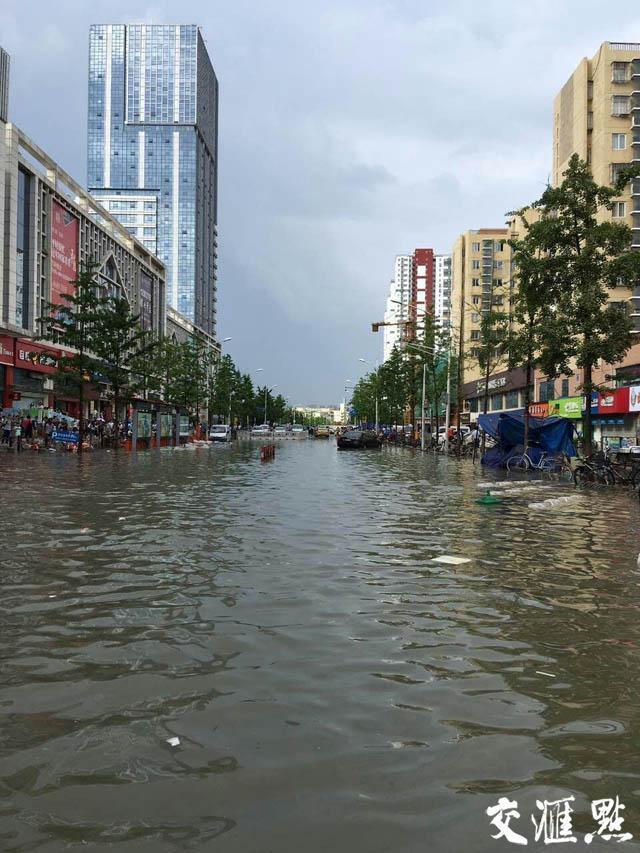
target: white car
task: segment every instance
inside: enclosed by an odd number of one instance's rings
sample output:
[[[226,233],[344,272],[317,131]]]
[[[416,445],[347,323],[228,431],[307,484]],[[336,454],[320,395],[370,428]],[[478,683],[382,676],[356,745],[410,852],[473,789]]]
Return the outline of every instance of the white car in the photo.
[[[222,424],[216,424],[211,426],[209,433],[209,441],[222,441],[227,442],[231,440],[231,429],[230,425]]]
[[[274,436],[277,437],[282,438],[286,438],[288,433],[287,432],[287,428],[284,426],[276,426],[274,432]]]
[[[257,437],[267,437],[271,434],[271,430],[268,424],[264,424],[253,427],[251,431],[251,435]]]
[[[301,424],[293,424],[291,429],[291,433],[293,438],[300,438],[308,436],[308,432],[306,428]]]

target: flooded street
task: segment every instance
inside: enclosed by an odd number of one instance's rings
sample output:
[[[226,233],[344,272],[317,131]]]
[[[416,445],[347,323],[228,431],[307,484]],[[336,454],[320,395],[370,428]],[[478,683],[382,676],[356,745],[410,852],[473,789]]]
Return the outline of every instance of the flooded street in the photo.
[[[283,441],[273,462],[260,465],[255,442],[193,450],[95,454],[84,459],[47,453],[0,456],[4,499],[1,518],[0,850],[48,853],[78,848],[154,853],[186,850],[255,853],[511,850],[506,840],[494,841],[486,810],[503,795],[518,801],[521,818],[510,823],[533,843],[535,801],[575,795],[575,834],[594,832],[589,800],[619,795],[631,840],[622,849],[640,849],[639,683],[640,669],[639,504],[629,494],[594,490],[553,511],[528,509],[529,502],[574,491],[556,484],[508,494],[500,506],[478,506],[480,466],[401,451],[337,453],[334,441]],[[471,558],[461,566],[432,562],[442,554]],[[595,840],[593,850],[612,845]]]

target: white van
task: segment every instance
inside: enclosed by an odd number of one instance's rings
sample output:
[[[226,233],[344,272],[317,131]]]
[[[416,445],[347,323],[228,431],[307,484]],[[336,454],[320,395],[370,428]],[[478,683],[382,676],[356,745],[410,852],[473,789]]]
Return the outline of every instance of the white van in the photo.
[[[231,440],[231,429],[230,425],[222,424],[215,424],[211,426],[209,433],[209,441],[222,441],[226,442]]]

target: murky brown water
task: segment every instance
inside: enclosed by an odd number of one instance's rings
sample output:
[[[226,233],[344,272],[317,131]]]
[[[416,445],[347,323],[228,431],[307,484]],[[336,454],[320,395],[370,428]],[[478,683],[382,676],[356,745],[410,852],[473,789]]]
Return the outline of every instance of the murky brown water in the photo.
[[[332,442],[285,442],[273,463],[260,465],[255,445],[131,455],[97,454],[82,461],[64,456],[0,455],[1,512],[0,849],[10,851],[114,850],[122,853],[194,850],[255,853],[513,850],[504,840],[493,841],[485,809],[504,794],[519,801],[521,819],[510,824],[533,842],[535,801],[574,795],[576,835],[593,830],[589,800],[620,795],[627,829],[640,839],[640,574],[637,566],[639,505],[628,495],[584,493],[574,505],[548,512],[527,509],[527,502],[563,492],[559,486],[509,496],[499,508],[476,506],[478,474],[469,465],[397,451],[339,454]],[[471,557],[466,565],[448,566],[431,561],[440,553]]]

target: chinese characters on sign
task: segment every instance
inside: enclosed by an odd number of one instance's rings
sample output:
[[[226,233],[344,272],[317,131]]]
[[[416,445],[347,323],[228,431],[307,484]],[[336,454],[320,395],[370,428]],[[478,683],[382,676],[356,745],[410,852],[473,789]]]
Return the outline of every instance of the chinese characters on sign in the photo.
[[[530,816],[535,830],[534,841],[541,841],[545,844],[575,843],[579,840],[573,833],[572,820],[574,796],[570,796],[553,801],[535,801],[539,814]],[[632,839],[632,834],[622,830],[624,819],[620,813],[625,807],[616,795],[615,799],[603,799],[591,801],[591,811],[593,820],[597,826],[594,832],[585,833],[584,842],[589,845],[596,836],[606,841],[623,842]],[[487,808],[486,813],[496,831],[492,838],[503,839],[509,843],[524,846],[528,844],[528,838],[519,832],[514,825],[520,817],[517,801],[501,796],[496,804]]]

